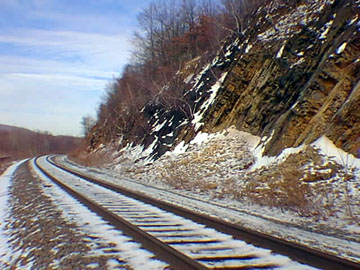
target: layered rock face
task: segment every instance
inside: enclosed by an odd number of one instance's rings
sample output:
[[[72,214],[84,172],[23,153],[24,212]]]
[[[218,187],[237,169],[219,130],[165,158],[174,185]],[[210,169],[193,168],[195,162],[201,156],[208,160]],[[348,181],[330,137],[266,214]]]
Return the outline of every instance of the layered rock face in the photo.
[[[322,135],[326,135],[339,147],[355,155],[360,147],[360,109],[359,88],[360,48],[358,14],[359,6],[351,1],[337,1],[332,4],[319,1],[312,4],[300,5],[295,9],[283,11],[283,17],[273,13],[273,26],[264,31],[262,20],[247,38],[245,53],[240,52],[219,93],[205,120],[205,127],[211,131],[217,131],[225,127],[235,124],[238,129],[262,136],[272,136],[266,145],[265,155],[278,155],[285,147],[296,147],[304,143],[310,143]]]
[[[297,2],[293,5],[272,4],[260,8],[254,16],[251,26],[242,33],[235,34],[227,40],[217,56],[201,68],[194,68],[190,71],[183,70],[178,73],[175,85],[169,85],[165,88],[178,87],[183,94],[180,100],[181,106],[169,108],[156,101],[152,101],[143,110],[144,117],[148,119],[149,133],[144,135],[140,143],[152,159],[158,158],[168,150],[172,150],[180,144],[186,144],[199,132],[216,132],[233,125],[238,129],[264,138],[265,155],[277,155],[285,148],[298,146],[304,143],[310,143],[322,135],[329,137],[337,146],[354,155],[359,155],[360,143],[360,14],[360,2],[349,0],[308,0]],[[123,145],[129,143],[140,144],[131,139],[131,134],[123,134]],[[196,59],[188,66],[194,66],[195,61],[202,62]],[[183,81],[183,85],[178,85],[179,80]],[[91,147],[96,149],[96,143]]]

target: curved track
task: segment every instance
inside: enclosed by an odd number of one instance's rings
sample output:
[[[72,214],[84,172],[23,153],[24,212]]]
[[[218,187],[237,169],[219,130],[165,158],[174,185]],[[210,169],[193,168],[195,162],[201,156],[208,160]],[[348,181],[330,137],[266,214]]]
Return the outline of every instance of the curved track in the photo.
[[[198,214],[122,188],[98,179],[94,179],[68,169],[49,159],[42,158],[35,162],[39,169],[49,178],[81,202],[107,220],[113,225],[139,242],[146,248],[154,252],[161,259],[167,262],[175,269],[296,269],[310,269],[286,257],[272,254],[269,250],[255,247],[244,242],[244,241],[264,247],[285,255],[297,261],[324,269],[360,269],[357,264],[297,245],[241,228],[235,225],[203,215]],[[65,176],[59,179],[61,174]]]

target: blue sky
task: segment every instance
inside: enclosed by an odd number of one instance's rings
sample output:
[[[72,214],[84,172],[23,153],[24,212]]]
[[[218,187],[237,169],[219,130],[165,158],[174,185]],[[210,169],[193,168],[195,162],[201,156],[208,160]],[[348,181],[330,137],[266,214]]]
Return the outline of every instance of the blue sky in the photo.
[[[24,127],[36,130],[48,131],[56,135],[81,135],[81,118],[86,115],[95,115],[106,85],[115,76],[120,74],[124,65],[130,62],[131,40],[132,34],[137,26],[136,16],[138,12],[148,5],[149,1],[142,0],[0,0],[0,123]]]

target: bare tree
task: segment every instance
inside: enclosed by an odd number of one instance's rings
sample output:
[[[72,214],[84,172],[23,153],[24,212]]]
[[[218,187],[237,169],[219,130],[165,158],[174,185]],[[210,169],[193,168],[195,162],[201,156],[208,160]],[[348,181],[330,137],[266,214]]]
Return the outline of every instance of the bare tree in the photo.
[[[184,67],[188,61],[207,52],[207,57],[215,53],[220,46],[222,39],[231,31],[240,33],[247,24],[248,15],[257,8],[261,0],[221,0],[225,7],[221,8],[219,0],[152,0],[147,8],[141,11],[138,16],[140,30],[134,34],[134,43],[136,47],[133,52],[134,63],[125,67],[121,77],[116,78],[108,85],[97,115],[97,126],[99,131],[106,141],[110,141],[120,133],[132,134],[137,127],[141,126],[143,130],[147,130],[148,121],[141,112],[150,100],[160,100],[165,107],[171,107],[184,113],[190,120],[193,116],[194,110],[192,103],[182,96],[183,79],[175,74]],[[90,129],[94,123],[84,116],[82,123],[85,135],[88,135]]]
[[[83,130],[84,136],[87,137],[92,128],[95,124],[96,123],[95,119],[88,115],[82,118],[81,123]]]
[[[223,5],[226,13],[231,15],[235,23],[235,29],[237,33],[241,33],[249,26],[249,22],[252,18],[253,13],[259,8],[261,4],[264,4],[264,1],[258,0],[222,0]]]

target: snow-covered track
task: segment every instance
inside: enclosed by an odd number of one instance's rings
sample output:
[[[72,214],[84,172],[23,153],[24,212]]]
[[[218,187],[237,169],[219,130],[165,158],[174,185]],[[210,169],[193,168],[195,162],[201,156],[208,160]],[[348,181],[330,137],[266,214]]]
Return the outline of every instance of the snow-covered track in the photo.
[[[146,248],[154,252],[161,259],[167,262],[175,269],[311,269],[306,266],[290,260],[286,257],[274,255],[269,251],[249,245],[242,241],[234,240],[233,237],[239,239],[269,248],[274,251],[284,254],[298,261],[324,269],[360,269],[358,265],[354,263],[300,246],[244,229],[232,224],[192,212],[121,188],[112,184],[80,174],[44,158],[40,158],[42,165],[38,165],[40,170],[51,179],[89,208],[96,212],[113,225],[132,237]],[[64,174],[72,174],[72,180],[60,180],[53,176],[52,170],[60,171]],[[214,227],[217,231],[208,228]],[[199,225],[193,221],[203,224]]]

